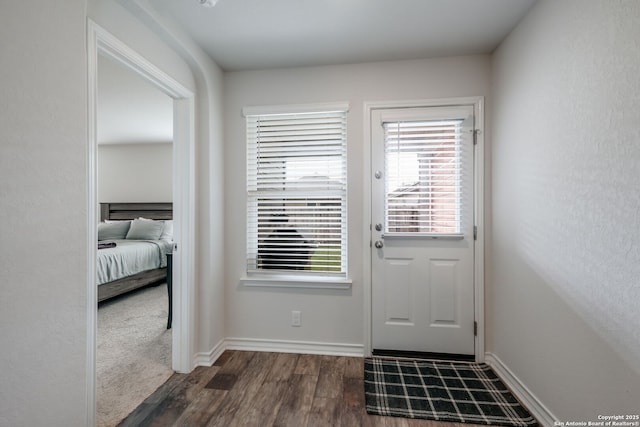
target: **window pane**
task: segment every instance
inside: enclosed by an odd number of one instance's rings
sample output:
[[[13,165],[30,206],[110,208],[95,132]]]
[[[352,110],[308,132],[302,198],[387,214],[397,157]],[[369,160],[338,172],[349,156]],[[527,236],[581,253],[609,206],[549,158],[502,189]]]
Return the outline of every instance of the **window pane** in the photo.
[[[303,273],[346,273],[346,111],[328,113],[263,115],[247,117],[248,137],[247,163],[248,211],[247,243],[248,251],[247,263],[249,271],[294,270]]]
[[[385,180],[386,196],[385,201],[386,231],[408,233],[460,233],[461,177],[461,120],[453,121],[425,121],[385,123]]]
[[[257,211],[258,269],[285,269],[341,272],[342,224],[342,199],[327,197],[279,199],[259,199]]]

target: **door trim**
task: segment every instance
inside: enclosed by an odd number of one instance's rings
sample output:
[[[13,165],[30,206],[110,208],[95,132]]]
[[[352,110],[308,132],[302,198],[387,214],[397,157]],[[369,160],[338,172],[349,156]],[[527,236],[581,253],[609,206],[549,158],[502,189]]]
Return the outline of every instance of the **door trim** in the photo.
[[[194,311],[195,303],[194,264],[195,173],[195,123],[195,98],[193,93],[89,18],[87,28],[87,171],[87,324],[87,425],[95,425],[96,411],[96,344],[97,322],[97,288],[95,284],[96,276],[98,204],[97,195],[97,156],[96,123],[98,55],[102,54],[122,64],[136,73],[173,99],[174,142],[173,147],[173,178],[174,234],[178,249],[173,255],[174,263],[172,357],[172,368],[179,372],[190,372],[193,368],[195,329]]]
[[[372,354],[372,264],[371,259],[372,255],[371,232],[372,216],[371,195],[371,176],[373,172],[371,165],[372,143],[371,127],[372,119],[372,112],[379,109],[441,107],[468,105],[473,105],[477,132],[476,139],[474,161],[474,204],[473,208],[474,220],[477,230],[474,251],[474,316],[477,323],[477,334],[474,339],[475,362],[484,362],[485,333],[484,310],[484,147],[484,96],[452,98],[399,101],[365,101],[363,105],[364,118],[363,123],[364,127],[363,132],[364,137],[363,158],[367,159],[363,166],[363,211],[365,219],[363,223],[363,237],[362,246],[364,250],[363,268],[364,328],[364,355],[369,358]]]

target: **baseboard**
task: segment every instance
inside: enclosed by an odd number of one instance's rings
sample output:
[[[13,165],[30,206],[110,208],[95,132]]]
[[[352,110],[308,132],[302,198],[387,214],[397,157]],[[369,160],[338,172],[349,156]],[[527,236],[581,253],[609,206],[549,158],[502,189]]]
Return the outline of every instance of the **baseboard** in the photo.
[[[363,357],[364,352],[364,348],[362,344],[349,344],[335,343],[313,342],[278,340],[252,339],[250,338],[226,338],[225,343],[227,349],[234,350],[289,353],[314,354],[344,356]]]
[[[553,427],[554,423],[557,419],[524,384],[495,354],[489,353],[485,353],[485,363],[491,366],[494,371],[539,422],[543,427]]]
[[[204,352],[196,353],[194,360],[194,366],[205,366],[209,367],[213,365],[218,358],[224,351],[226,348],[224,339],[218,342],[209,352]]]
[[[363,345],[358,344],[329,343],[257,339],[239,338],[228,338],[220,341],[208,352],[204,352],[196,353],[194,359],[194,366],[212,366],[221,354],[226,350],[290,353],[311,354],[358,357],[363,357],[364,351]]]

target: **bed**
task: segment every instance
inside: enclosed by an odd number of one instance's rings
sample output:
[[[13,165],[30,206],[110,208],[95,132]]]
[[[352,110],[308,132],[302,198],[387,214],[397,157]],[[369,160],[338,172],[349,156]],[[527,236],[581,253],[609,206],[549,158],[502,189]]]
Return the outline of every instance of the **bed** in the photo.
[[[98,303],[142,287],[167,281],[169,286],[171,282],[171,255],[173,246],[172,235],[172,203],[100,203],[101,222],[98,227],[98,258],[97,263]]]

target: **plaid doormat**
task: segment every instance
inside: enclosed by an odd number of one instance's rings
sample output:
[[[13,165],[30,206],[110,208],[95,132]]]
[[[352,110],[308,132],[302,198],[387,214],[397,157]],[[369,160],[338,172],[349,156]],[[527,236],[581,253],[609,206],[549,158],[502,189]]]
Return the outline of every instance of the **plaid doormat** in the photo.
[[[455,422],[523,427],[536,426],[537,422],[515,398],[488,365],[475,363],[428,361],[404,361],[375,358],[365,358],[365,385],[366,411],[372,414]]]

